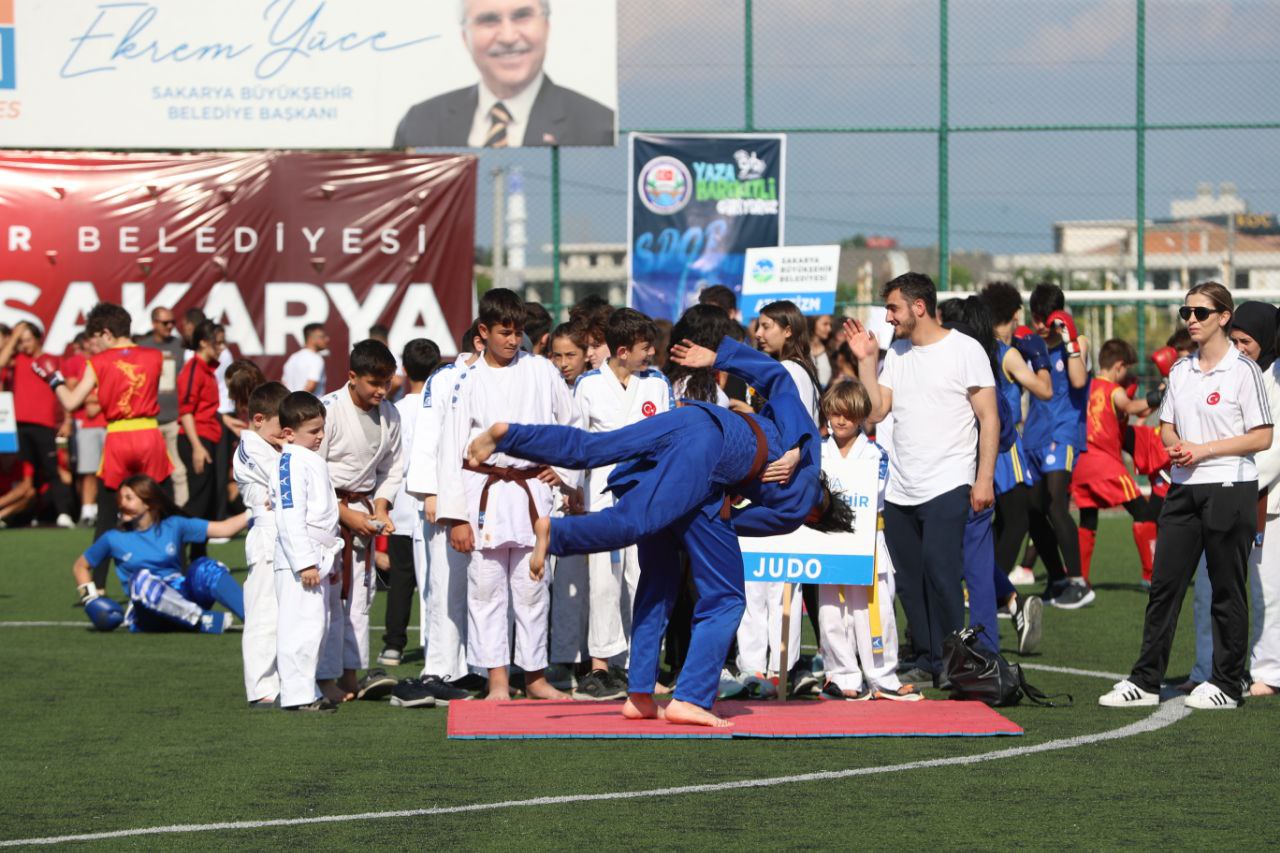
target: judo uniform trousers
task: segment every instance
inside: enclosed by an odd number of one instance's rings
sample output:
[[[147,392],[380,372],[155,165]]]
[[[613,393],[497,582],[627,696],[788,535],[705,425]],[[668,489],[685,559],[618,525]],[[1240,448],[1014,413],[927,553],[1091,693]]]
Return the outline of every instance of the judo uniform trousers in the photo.
[[[372,504],[379,499],[393,501],[403,479],[399,414],[394,405],[384,400],[376,408],[379,429],[376,447],[369,441],[359,419],[370,417],[357,407],[345,386],[321,399],[326,408],[325,437],[318,453],[328,464],[333,488],[338,491],[367,496],[365,503],[350,501],[351,508],[372,514]],[[351,582],[347,598],[343,603],[345,616],[343,668],[349,670],[365,669],[369,662],[369,616],[375,588],[371,539],[358,537],[353,540]]]
[[[634,545],[622,549],[588,555],[589,584],[588,651],[592,657],[625,663],[632,618],[632,605],[639,576],[638,548]],[[631,376],[625,388],[606,364],[579,377],[574,388],[574,400],[582,416],[584,428],[592,432],[608,432],[676,408],[670,381],[657,369],[649,369]],[[612,505],[613,497],[606,487],[613,466],[605,466],[588,472],[588,511],[600,511]]]
[[[340,548],[338,506],[325,462],[315,452],[286,443],[272,472],[272,497],[277,533],[274,573],[277,604],[277,666],[280,682],[280,704],[285,707],[308,704],[320,698],[317,679],[335,679],[342,674],[343,612],[335,560]],[[299,572],[314,565],[322,578],[318,587],[304,588]]]
[[[544,669],[548,662],[547,636],[550,595],[548,577],[535,581],[530,578],[528,564],[534,543],[533,518],[549,516],[552,506],[551,488],[535,478],[513,481],[493,481],[488,475],[463,469],[465,450],[473,438],[499,420],[575,426],[581,421],[569,391],[555,367],[545,359],[521,351],[507,367],[493,367],[482,357],[462,377],[451,399],[438,461],[439,491],[437,513],[439,519],[469,521],[475,536],[475,548],[468,575],[467,663],[488,669],[514,664],[529,672]],[[485,464],[505,468],[533,469],[526,463],[495,453]],[[562,481],[573,489],[582,479],[577,471],[557,470]],[[514,612],[515,628],[514,658],[509,645],[508,608]],[[488,482],[484,512],[480,505]]]
[[[276,627],[277,611],[274,570],[277,530],[270,500],[272,472],[277,467],[280,453],[256,432],[246,428],[242,433],[232,464],[234,477],[245,505],[251,511],[251,520],[244,544],[249,572],[244,584],[245,617],[242,644],[245,689],[248,702],[275,697],[280,692],[276,663]]]
[[[716,368],[740,376],[762,392],[769,401],[760,414],[751,416],[765,437],[769,462],[793,447],[802,448],[801,462],[788,483],[742,483],[753,467],[758,438],[744,417],[713,405],[696,403],[606,434],[565,428],[514,424],[498,444],[498,452],[539,462],[588,469],[621,462],[609,481],[616,498],[613,506],[601,512],[561,519],[551,526],[551,554],[592,553],[639,543],[641,574],[635,601],[629,679],[630,691],[651,694],[658,673],[660,644],[680,583],[678,547],[687,550],[699,598],[695,608],[690,649],[677,685],[676,698],[710,709],[715,700],[722,664],[744,608],[744,568],[737,535],[763,536],[794,531],[821,499],[817,429],[786,370],[772,359],[726,338],[717,352]],[[751,505],[722,519],[725,493],[735,485]]]

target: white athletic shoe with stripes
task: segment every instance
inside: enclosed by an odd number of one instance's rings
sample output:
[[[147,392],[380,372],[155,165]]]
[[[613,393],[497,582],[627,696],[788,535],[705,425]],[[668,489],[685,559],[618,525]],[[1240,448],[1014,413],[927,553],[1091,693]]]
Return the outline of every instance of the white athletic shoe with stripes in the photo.
[[[1185,701],[1185,705],[1190,708],[1205,710],[1234,709],[1239,707],[1239,702],[1226,694],[1221,689],[1209,682],[1204,682],[1196,687],[1188,696]]]
[[[1130,707],[1155,706],[1159,704],[1159,694],[1144,690],[1126,679],[1114,685],[1110,692],[1100,697],[1098,701],[1102,707]]]

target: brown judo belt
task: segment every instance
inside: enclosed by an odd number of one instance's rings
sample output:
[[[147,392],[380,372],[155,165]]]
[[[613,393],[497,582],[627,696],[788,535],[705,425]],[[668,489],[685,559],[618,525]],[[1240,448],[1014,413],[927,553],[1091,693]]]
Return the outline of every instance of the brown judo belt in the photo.
[[[345,601],[349,599],[353,580],[354,546],[356,537],[353,531],[344,525],[340,525],[340,534],[343,542],[341,572],[341,598]],[[343,506],[349,507],[354,504],[365,509],[369,514],[373,514],[372,493],[361,493],[335,489],[335,494]],[[368,536],[367,540],[365,572],[367,576],[370,571],[375,547],[374,536]]]
[[[479,526],[483,529],[490,489],[493,484],[499,482],[513,482],[520,486],[527,496],[530,521],[531,525],[535,525],[539,517],[535,500],[527,482],[537,477],[546,467],[521,468],[466,462],[463,466],[464,470],[482,474],[487,478],[481,491],[479,506]]]
[[[752,463],[748,473],[743,479],[726,490],[720,513],[721,520],[728,521],[731,516],[731,508],[736,499],[736,495],[761,477],[766,467],[768,447],[766,438],[761,428],[754,418],[741,412],[736,413],[747,422],[755,437],[756,447]]]

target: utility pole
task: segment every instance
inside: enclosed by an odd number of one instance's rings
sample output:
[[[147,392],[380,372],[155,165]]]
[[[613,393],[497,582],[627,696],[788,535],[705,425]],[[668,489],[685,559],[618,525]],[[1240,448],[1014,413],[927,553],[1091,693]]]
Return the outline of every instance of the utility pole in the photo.
[[[493,179],[493,218],[492,259],[493,287],[504,287],[505,271],[505,205],[506,187],[505,172],[503,168],[499,167],[490,172]]]

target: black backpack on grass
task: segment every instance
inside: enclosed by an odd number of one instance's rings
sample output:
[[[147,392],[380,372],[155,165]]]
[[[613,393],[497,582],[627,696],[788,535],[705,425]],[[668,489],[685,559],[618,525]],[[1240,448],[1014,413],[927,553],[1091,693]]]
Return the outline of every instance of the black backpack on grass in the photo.
[[[943,667],[939,687],[951,691],[951,698],[957,700],[980,701],[992,707],[1007,707],[1019,704],[1023,696],[1035,704],[1050,707],[1060,707],[1058,703],[1049,700],[1061,696],[1067,697],[1064,705],[1069,706],[1074,701],[1069,693],[1048,696],[1027,682],[1020,665],[1008,663],[998,652],[987,651],[978,644],[978,635],[984,626],[978,625],[951,634],[943,640]]]

